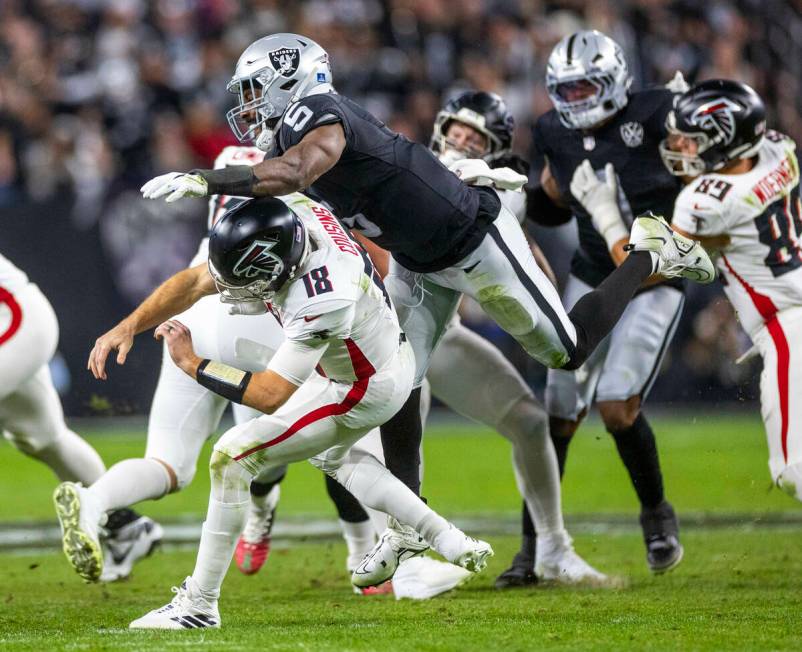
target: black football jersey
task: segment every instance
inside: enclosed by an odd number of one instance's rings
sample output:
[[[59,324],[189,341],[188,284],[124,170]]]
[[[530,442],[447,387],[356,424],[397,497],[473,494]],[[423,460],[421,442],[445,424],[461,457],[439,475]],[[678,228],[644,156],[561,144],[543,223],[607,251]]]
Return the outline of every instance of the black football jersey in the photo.
[[[659,153],[658,145],[665,136],[665,118],[673,106],[675,94],[663,87],[631,93],[626,107],[605,124],[591,131],[569,129],[561,123],[555,109],[537,119],[533,135],[535,154],[547,157],[552,174],[577,221],[580,246],[572,259],[571,273],[595,288],[615,267],[605,242],[593,226],[589,215],[570,193],[570,183],[575,170],[585,159],[589,159],[594,169],[600,172],[609,161],[614,165],[619,181],[619,202],[625,222],[629,225],[634,217],[648,210],[671,220],[675,200],[681,188],[680,179],[667,172]]]
[[[441,164],[428,148],[394,132],[354,102],[337,93],[308,96],[289,108],[283,117],[278,136],[278,151],[282,153],[297,143],[312,129],[328,124],[341,123],[345,132],[346,146],[338,162],[306,191],[312,197],[329,205],[342,221],[389,251],[405,267],[417,272],[436,271],[452,265],[469,254],[479,243],[486,220],[476,220],[480,213],[493,210],[491,203],[496,201],[495,217],[500,205],[496,196],[469,187]]]

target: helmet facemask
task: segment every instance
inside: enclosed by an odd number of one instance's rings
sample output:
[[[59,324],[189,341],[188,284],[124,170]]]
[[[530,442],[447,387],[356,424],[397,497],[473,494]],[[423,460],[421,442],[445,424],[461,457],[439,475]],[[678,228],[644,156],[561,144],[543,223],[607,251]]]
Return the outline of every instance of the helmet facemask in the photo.
[[[228,91],[238,96],[239,104],[227,112],[226,116],[231,129],[240,143],[253,143],[261,150],[269,153],[273,148],[276,127],[282,111],[271,102],[269,89],[282,79],[268,66],[247,77],[231,80],[227,86]]]
[[[503,156],[508,153],[498,138],[489,130],[484,127],[484,117],[463,107],[456,114],[444,110],[439,112],[434,125],[432,143],[433,148],[438,154],[439,159],[447,166],[459,160],[470,158],[475,159],[481,159],[489,163]],[[450,127],[455,122],[467,126],[484,136],[487,145],[482,150],[466,146],[462,146],[446,137]]]
[[[547,75],[547,90],[562,122],[566,127],[574,129],[589,129],[595,127],[614,115],[627,104],[628,82],[623,89],[619,87],[612,75],[604,73],[593,73],[586,75],[563,79],[559,79],[551,75]],[[595,90],[594,94],[576,100],[566,99],[570,91],[581,85],[591,85]]]

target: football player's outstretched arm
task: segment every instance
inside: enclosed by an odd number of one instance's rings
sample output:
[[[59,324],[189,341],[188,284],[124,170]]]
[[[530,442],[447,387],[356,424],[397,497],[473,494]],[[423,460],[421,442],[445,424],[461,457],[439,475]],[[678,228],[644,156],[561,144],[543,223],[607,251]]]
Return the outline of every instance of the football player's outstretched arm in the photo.
[[[113,350],[117,351],[117,364],[124,364],[135,335],[155,326],[190,307],[202,297],[216,293],[216,287],[206,265],[202,264],[178,272],[163,283],[149,296],[127,317],[109,331],[97,339],[88,359],[87,367],[97,379],[107,379],[105,365],[108,356]]]
[[[142,186],[141,191],[145,198],[156,199],[164,197],[168,203],[184,197],[201,197],[213,195],[240,196],[244,197],[281,196],[307,188],[336,164],[346,146],[345,134],[340,123],[320,126],[311,130],[295,145],[288,148],[284,154],[263,161],[252,167],[248,165],[232,166],[214,170],[198,169],[185,173],[170,172],[152,179]]]

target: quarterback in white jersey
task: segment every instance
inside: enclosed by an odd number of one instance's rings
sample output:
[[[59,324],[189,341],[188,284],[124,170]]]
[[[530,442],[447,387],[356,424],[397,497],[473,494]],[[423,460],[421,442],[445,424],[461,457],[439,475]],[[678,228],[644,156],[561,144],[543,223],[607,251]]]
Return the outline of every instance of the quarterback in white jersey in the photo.
[[[367,586],[387,580],[403,556],[421,553],[431,545],[448,559],[478,572],[492,551],[487,544],[470,539],[431,510],[371,455],[349,452],[352,444],[394,413],[406,399],[414,378],[414,359],[390,304],[367,259],[325,208],[298,194],[278,200],[273,198],[244,203],[226,214],[213,230],[210,240],[210,265],[183,271],[165,283],[130,316],[138,333],[182,311],[201,297],[219,291],[231,301],[268,301],[270,309],[282,323],[286,337],[264,372],[251,373],[195,355],[189,330],[178,321],[167,321],[157,329],[157,336],[165,338],[174,361],[185,372],[211,391],[259,410],[265,415],[231,429],[217,442],[211,461],[212,491],[196,567],[170,604],[133,622],[131,627],[176,629],[220,626],[216,599],[248,510],[250,480],[258,473],[306,458],[341,482],[364,503],[394,516],[409,532],[409,544],[392,559],[365,560],[353,581]],[[94,374],[102,378],[105,355],[90,361]],[[305,382],[314,373],[328,377],[323,385]]]
[[[765,112],[762,101],[751,88],[735,82],[716,80],[697,85],[681,97],[671,121],[673,130],[665,145],[664,157],[676,172],[693,177],[677,198],[673,228],[701,241],[708,248],[719,252],[717,267],[727,295],[765,363],[761,378],[761,406],[768,440],[770,472],[776,485],[802,501],[802,404],[798,399],[802,394],[802,269],[802,225],[799,166],[795,143],[783,134],[765,129]]]

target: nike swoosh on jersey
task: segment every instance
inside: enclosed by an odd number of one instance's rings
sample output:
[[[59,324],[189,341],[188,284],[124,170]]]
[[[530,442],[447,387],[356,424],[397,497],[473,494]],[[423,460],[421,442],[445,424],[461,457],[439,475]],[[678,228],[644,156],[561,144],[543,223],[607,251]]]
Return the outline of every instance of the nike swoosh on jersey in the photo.
[[[317,316],[308,317],[310,316],[304,316],[304,320],[307,322],[310,322],[320,318],[321,315],[317,315]]]

